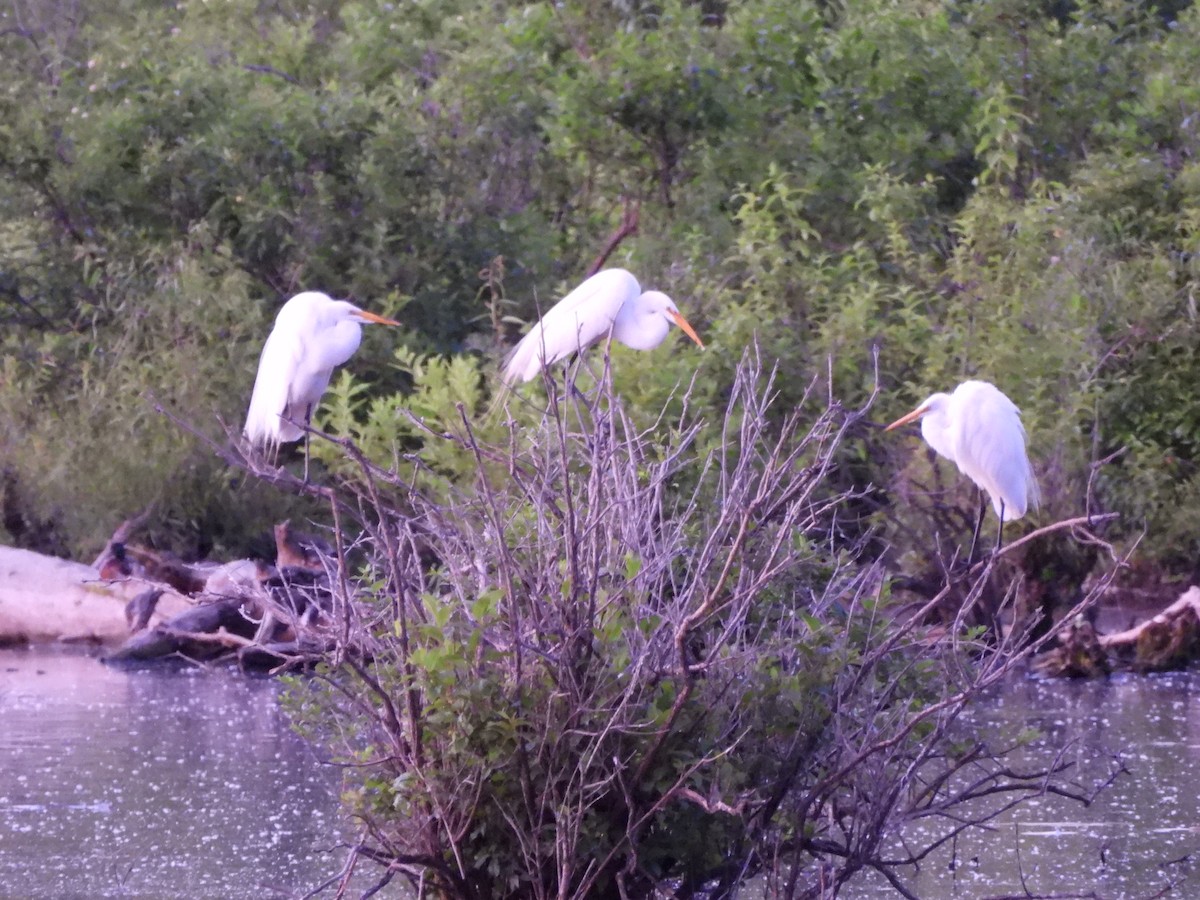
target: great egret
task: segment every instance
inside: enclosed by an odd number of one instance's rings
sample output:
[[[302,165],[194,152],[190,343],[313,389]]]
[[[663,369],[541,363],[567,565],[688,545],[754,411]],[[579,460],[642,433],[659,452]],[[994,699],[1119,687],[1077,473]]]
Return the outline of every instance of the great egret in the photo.
[[[1001,523],[1022,518],[1031,503],[1036,508],[1039,498],[1038,486],[1026,453],[1025,434],[1019,410],[1009,398],[990,382],[969,380],[959,385],[952,394],[935,393],[913,411],[887,426],[888,431],[920,418],[922,437],[938,454],[953,461],[962,473],[988,494]]]
[[[281,443],[295,441],[306,435],[302,425],[307,425],[330,380],[333,368],[346,362],[359,347],[363,322],[397,326],[398,322],[361,309],[347,301],[335,300],[323,293],[310,291],[295,295],[281,308],[263,348],[244,429],[245,434],[252,444],[275,451]]]
[[[515,347],[506,361],[501,377],[507,385],[533,380],[543,368],[589,346],[610,333],[613,338],[634,349],[651,350],[664,340],[673,322],[703,350],[704,344],[668,295],[655,291],[643,292],[636,278],[627,270],[616,268],[604,270],[590,277],[555,304]]]

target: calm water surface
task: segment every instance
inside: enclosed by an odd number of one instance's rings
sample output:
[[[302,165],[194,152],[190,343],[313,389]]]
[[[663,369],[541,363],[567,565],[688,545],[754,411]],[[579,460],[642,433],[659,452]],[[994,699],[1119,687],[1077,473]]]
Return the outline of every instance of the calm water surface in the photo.
[[[113,669],[88,656],[41,650],[0,649],[0,896],[8,898],[130,897],[261,898],[303,896],[340,870],[346,853],[335,848],[341,825],[337,810],[339,773],[320,762],[310,746],[290,732],[278,701],[279,683],[221,671]]]
[[[956,854],[948,852],[931,861],[910,883],[922,898],[973,898],[1044,896],[1113,898],[1200,897],[1200,673],[1177,673],[1163,676],[1116,676],[1106,681],[1015,681],[968,712],[963,726],[998,739],[1034,726],[1042,735],[1033,745],[1012,757],[1013,768],[1025,771],[1045,768],[1056,754],[1074,764],[1073,777],[1085,788],[1105,779],[1116,755],[1128,771],[1088,807],[1052,795],[1036,799],[995,821],[991,830],[973,832],[959,839]],[[894,896],[891,888],[867,879],[846,894],[854,898]]]
[[[0,898],[263,898],[304,896],[341,868],[345,852],[335,846],[342,828],[337,806],[339,774],[290,731],[279,705],[279,684],[230,672],[110,669],[91,657],[40,650],[0,650]],[[1033,725],[1044,736],[1013,764],[1034,769],[1061,751],[1078,764],[1077,778],[1085,784],[1104,776],[1111,754],[1119,753],[1130,773],[1087,809],[1049,796],[996,821],[994,829],[959,839],[954,867],[949,852],[925,866],[911,882],[921,898],[982,898],[1031,893],[1142,899],[1173,883],[1172,897],[1200,897],[1200,879],[1192,858],[1200,859],[1200,675],[1179,675],[1082,683],[1018,681],[972,709],[966,725],[1001,738]],[[892,889],[865,878],[845,894],[854,898],[892,897]],[[357,881],[354,896],[373,883],[365,877]]]

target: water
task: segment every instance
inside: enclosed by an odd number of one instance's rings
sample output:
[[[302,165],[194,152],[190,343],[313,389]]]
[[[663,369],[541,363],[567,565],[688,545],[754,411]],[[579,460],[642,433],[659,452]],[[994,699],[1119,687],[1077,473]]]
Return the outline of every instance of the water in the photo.
[[[345,826],[338,810],[339,774],[287,728],[276,682],[225,671],[111,669],[89,657],[42,650],[0,650],[0,898],[300,898],[338,872],[346,857],[338,842]],[[1083,785],[1104,777],[1113,753],[1119,753],[1129,772],[1088,808],[1053,797],[1040,798],[994,822],[992,830],[959,838],[954,867],[949,849],[908,880],[917,896],[930,900],[1054,894],[1143,899],[1172,883],[1178,897],[1200,897],[1200,878],[1192,859],[1200,859],[1200,674],[1156,677],[1119,676],[1105,682],[1017,681],[970,710],[965,725],[1001,738],[1034,725],[1043,737],[1012,761],[1016,767],[1044,767],[1053,754],[1064,753],[1079,766],[1075,775]],[[890,887],[863,877],[843,894],[852,898],[894,897]],[[369,886],[377,871],[365,864],[352,896]],[[381,896],[399,896],[396,883]]]
[[[261,898],[302,896],[341,870],[346,851],[335,847],[342,824],[337,809],[339,774],[334,768],[322,765],[311,748],[289,730],[278,703],[279,683],[223,671],[114,669],[86,656],[35,650],[0,649],[0,896],[16,898],[122,897]]]
[[[1200,673],[1178,673],[1161,676],[1118,675],[1106,681],[1015,681],[968,712],[963,726],[999,738],[1034,726],[1042,737],[1010,759],[1013,767],[1023,771],[1046,767],[1057,754],[1074,764],[1072,776],[1083,790],[1105,780],[1116,757],[1127,770],[1088,807],[1053,795],[1037,798],[994,821],[990,830],[970,832],[959,838],[956,848],[932,858],[909,883],[921,898],[974,898],[1058,895],[1106,898],[1148,898],[1171,886],[1171,897],[1200,897],[1200,742]],[[881,880],[864,878],[845,894],[853,898],[895,896]]]

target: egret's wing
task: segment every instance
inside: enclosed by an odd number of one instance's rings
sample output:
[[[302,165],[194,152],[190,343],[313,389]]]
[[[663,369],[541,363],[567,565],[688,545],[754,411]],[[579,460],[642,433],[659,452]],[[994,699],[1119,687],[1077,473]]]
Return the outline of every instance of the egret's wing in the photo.
[[[253,444],[261,446],[273,446],[283,442],[298,440],[304,434],[299,428],[280,418],[288,413],[291,384],[303,361],[304,343],[291,329],[277,327],[273,329],[264,345],[245,423],[244,432]]]
[[[334,368],[345,363],[353,356],[361,342],[362,328],[356,321],[343,320],[331,325],[326,323],[320,328],[304,328],[297,333],[293,375],[289,383],[286,417],[298,422],[306,422],[316,409],[331,379]]]
[[[610,269],[592,276],[555,304],[515,347],[506,360],[502,375],[504,381],[509,384],[533,379],[542,368],[590,345],[608,333],[619,310],[631,292],[636,297],[640,290],[635,278],[623,269]]]
[[[964,473],[989,493],[997,515],[1001,515],[1001,502],[1005,521],[1017,519],[1025,514],[1031,502],[1036,507],[1038,500],[1038,487],[1026,450],[1026,435],[1018,409],[1007,396],[990,384],[982,383],[980,387],[964,400],[957,411],[961,419],[961,429],[957,445],[957,463]]]

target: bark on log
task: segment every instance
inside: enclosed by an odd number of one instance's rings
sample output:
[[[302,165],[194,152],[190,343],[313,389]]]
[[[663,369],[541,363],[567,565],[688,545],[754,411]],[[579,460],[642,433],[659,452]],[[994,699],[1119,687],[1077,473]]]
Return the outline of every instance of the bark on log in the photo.
[[[64,641],[89,641],[115,646],[129,636],[125,608],[128,603],[149,586],[139,579],[115,582],[100,580],[97,570],[85,564],[0,545],[0,644]],[[188,600],[169,590],[160,597],[150,623],[191,608]]]
[[[1113,668],[1125,668],[1140,672],[1172,670],[1182,668],[1195,661],[1200,654],[1200,587],[1192,586],[1174,602],[1151,618],[1121,632],[1097,635],[1088,622],[1075,623],[1061,633],[1059,646],[1045,653],[1034,662],[1034,668],[1039,674],[1055,676],[1084,677],[1106,674]]]
[[[243,667],[274,668],[318,661],[332,646],[322,625],[329,607],[329,579],[323,574],[304,569],[284,569],[258,581],[265,572],[252,566],[255,577],[247,582],[242,571],[236,579],[224,573],[216,582],[232,594],[221,596],[206,594],[206,601],[144,633],[136,634],[105,660],[111,663],[141,662],[174,655],[207,662],[222,657],[236,658]]]
[[[129,639],[116,651],[106,658],[106,662],[144,661],[180,653],[192,658],[206,659],[224,652],[229,647],[202,640],[202,636],[221,631],[248,639],[255,634],[258,625],[243,613],[241,602],[233,599],[202,604]]]

